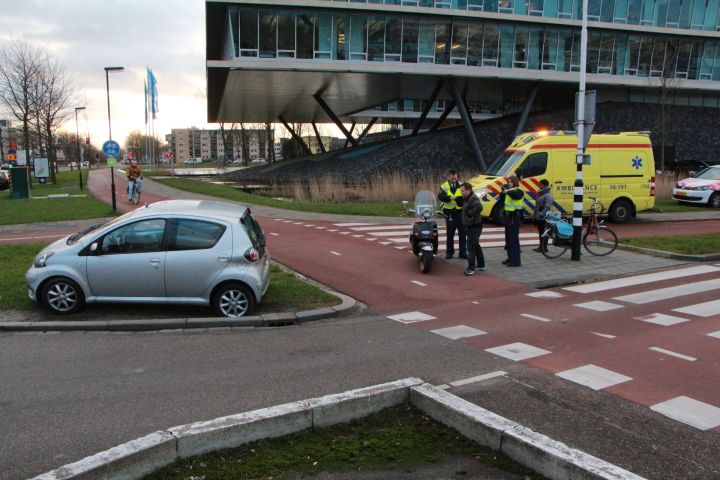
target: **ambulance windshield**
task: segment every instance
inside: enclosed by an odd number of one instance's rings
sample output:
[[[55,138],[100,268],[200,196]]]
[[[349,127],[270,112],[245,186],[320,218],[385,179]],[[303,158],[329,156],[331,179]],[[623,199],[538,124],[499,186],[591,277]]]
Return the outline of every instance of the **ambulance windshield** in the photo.
[[[502,153],[492,162],[484,173],[493,176],[504,176],[512,173],[512,168],[525,153],[524,151],[509,151],[509,150]]]

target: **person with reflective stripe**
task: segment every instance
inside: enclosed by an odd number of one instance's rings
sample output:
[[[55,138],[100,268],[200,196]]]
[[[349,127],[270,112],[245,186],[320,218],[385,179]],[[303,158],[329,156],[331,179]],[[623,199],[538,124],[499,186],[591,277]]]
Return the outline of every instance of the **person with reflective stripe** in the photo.
[[[444,203],[443,207],[443,211],[446,221],[446,231],[447,241],[446,254],[445,258],[450,260],[454,255],[454,239],[456,230],[459,238],[459,258],[467,258],[466,245],[466,233],[465,228],[462,222],[462,213],[463,197],[461,191],[461,184],[456,169],[451,169],[448,173],[447,181],[440,186],[440,190],[438,194],[438,200]]]
[[[519,188],[519,179],[514,173],[508,177],[508,183],[504,186],[497,200],[503,204],[505,227],[506,247],[508,258],[502,263],[510,267],[517,267],[521,266],[521,262],[519,236],[520,227],[522,220],[524,192]]]

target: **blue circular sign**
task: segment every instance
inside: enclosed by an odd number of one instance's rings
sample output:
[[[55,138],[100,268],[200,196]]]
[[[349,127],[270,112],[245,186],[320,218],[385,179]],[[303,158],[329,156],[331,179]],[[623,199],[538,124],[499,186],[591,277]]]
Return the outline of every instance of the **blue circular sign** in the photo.
[[[104,154],[108,157],[117,157],[120,153],[120,146],[118,142],[111,140],[107,140],[109,141],[104,142],[102,148]]]

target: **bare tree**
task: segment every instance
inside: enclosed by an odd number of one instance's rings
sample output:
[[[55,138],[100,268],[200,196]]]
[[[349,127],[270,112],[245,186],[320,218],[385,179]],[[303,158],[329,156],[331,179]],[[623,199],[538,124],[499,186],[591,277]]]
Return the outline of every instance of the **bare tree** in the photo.
[[[56,166],[57,162],[56,133],[57,129],[73,117],[73,106],[76,102],[70,78],[67,74],[65,65],[46,57],[46,60],[39,73],[34,95],[35,115],[34,122],[37,126],[38,134],[40,142],[41,156],[44,156],[42,145],[43,141],[47,149],[47,155],[51,165],[51,174],[52,182],[56,184]],[[81,138],[75,139],[80,145]]]
[[[273,163],[276,161],[275,157],[274,140],[274,131],[272,123],[268,122],[264,124],[267,146],[268,154],[267,159],[268,163]]]
[[[147,136],[138,130],[133,130],[127,136],[125,142],[125,147],[127,152],[132,152],[133,157],[138,160],[144,158],[152,151],[159,152],[161,147],[160,142],[157,138]]]
[[[45,52],[26,41],[15,40],[0,51],[0,101],[12,116],[23,124],[23,139],[26,161],[30,163],[30,132],[31,122],[35,119],[34,96],[38,79],[44,62],[47,56]],[[28,167],[28,180],[31,187],[30,169]]]

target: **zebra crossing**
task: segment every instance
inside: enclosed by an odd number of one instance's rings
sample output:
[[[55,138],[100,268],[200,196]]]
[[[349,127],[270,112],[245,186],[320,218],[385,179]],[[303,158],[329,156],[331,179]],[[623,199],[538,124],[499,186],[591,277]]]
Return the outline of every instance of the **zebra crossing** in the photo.
[[[651,410],[698,429],[720,431],[720,388],[708,387],[708,378],[715,378],[718,373],[716,359],[720,346],[720,264],[706,264],[635,275],[599,282],[544,290],[521,294],[533,299],[531,311],[518,301],[518,307],[507,313],[516,322],[514,327],[504,327],[509,323],[474,319],[477,315],[454,312],[446,319],[441,310],[392,315],[387,318],[419,326],[434,334],[456,341],[467,342],[487,352],[512,361],[527,362],[550,371],[557,377],[599,391],[610,391],[630,399],[655,398],[646,404]],[[567,330],[567,317],[583,311],[593,313],[579,322],[567,341],[577,343],[575,349],[561,348],[546,340]],[[596,351],[588,348],[588,335],[610,343]],[[517,329],[518,322],[530,321],[545,333],[532,333],[533,329]],[[608,359],[605,352],[612,345],[613,352],[627,352],[620,358]],[[636,395],[647,387],[656,393],[651,396]],[[623,363],[625,358],[640,359],[640,365]]]
[[[365,238],[372,241],[377,240],[378,244],[396,247],[408,247],[410,234],[412,230],[412,224],[393,224],[395,225],[351,222],[353,223],[337,223],[332,226],[338,228],[340,234],[349,235],[355,238]],[[504,247],[505,243],[504,227],[485,227],[482,232],[480,243],[483,248]],[[535,246],[539,245],[537,232],[520,232],[520,244],[526,246]],[[443,223],[439,221],[438,230],[439,237],[438,248],[439,253],[447,250],[447,232]],[[456,238],[455,247],[456,251],[459,246]]]

